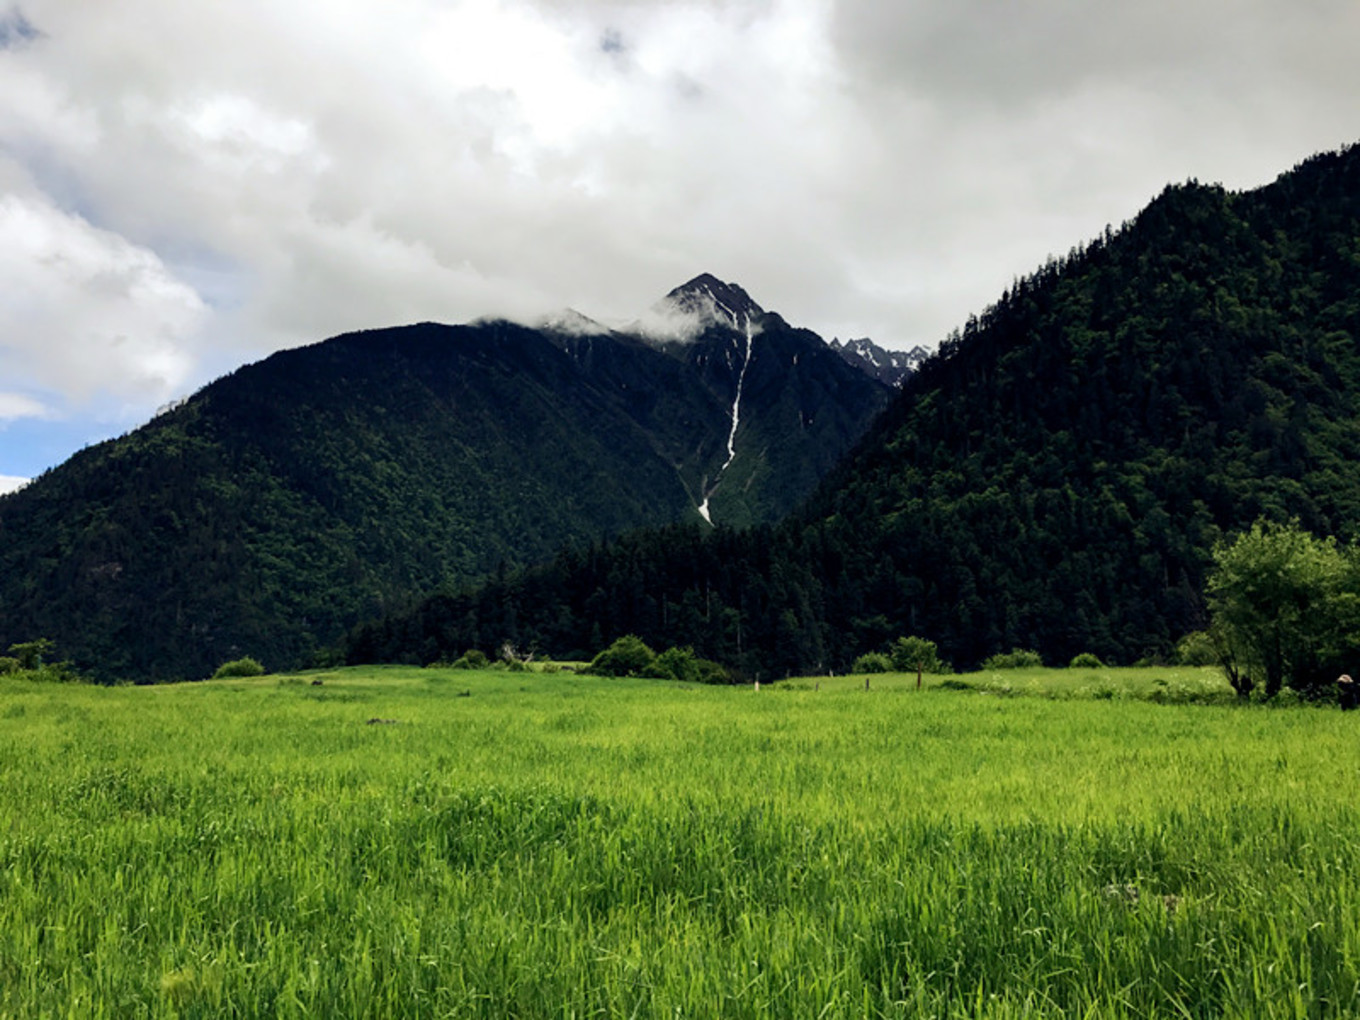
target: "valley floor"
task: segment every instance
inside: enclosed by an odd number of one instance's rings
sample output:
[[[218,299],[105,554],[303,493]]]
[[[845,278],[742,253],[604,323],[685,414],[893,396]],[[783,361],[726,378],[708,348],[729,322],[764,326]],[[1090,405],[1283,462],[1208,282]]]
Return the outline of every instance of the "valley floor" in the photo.
[[[1069,671],[947,678],[864,677],[807,679],[751,690],[573,676],[383,668],[151,688],[96,688],[0,682],[0,1017],[77,1016],[485,1017],[1354,1016],[1360,1013],[1360,713],[1226,704],[1213,671]]]

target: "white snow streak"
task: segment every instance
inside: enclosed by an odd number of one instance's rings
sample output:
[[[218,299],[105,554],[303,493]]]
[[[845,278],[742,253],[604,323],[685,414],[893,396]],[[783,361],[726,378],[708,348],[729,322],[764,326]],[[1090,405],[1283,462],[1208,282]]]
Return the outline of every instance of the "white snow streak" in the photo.
[[[712,494],[717,488],[722,476],[734,461],[736,454],[736,436],[740,421],[740,407],[746,373],[750,362],[754,331],[748,316],[744,325],[745,343],[743,362],[738,377],[735,395],[731,413],[732,423],[727,443],[728,457],[718,472],[713,484],[708,487],[702,502],[698,507],[698,511],[705,521],[712,524],[709,502]]]

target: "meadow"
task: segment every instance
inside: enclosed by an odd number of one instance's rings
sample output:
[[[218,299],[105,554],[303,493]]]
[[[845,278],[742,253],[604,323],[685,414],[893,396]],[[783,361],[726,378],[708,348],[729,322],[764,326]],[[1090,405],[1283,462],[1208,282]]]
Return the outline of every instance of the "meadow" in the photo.
[[[1211,670],[1049,671],[955,677],[874,676],[802,679],[754,690],[551,674],[372,668],[161,687],[92,688],[0,681],[0,1017],[1050,1017],[1360,1017],[1360,714],[1310,707],[1237,707]]]

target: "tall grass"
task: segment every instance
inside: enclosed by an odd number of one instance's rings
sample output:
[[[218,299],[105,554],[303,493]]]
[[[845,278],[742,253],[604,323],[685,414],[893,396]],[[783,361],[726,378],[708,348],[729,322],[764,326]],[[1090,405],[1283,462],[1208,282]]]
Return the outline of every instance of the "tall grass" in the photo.
[[[289,678],[111,690],[0,684],[0,1016],[364,1016],[487,1017],[1352,1016],[1360,1014],[1360,834],[1354,796],[1360,777],[1360,719],[1334,711],[1162,705],[1133,700],[1011,698],[850,683],[762,690],[694,688],[651,681],[389,669]]]

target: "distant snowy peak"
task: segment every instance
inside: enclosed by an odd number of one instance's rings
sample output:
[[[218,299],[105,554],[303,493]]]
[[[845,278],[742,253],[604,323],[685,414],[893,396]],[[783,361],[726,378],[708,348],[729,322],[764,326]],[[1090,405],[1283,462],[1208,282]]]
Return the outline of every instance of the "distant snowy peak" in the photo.
[[[674,289],[659,303],[657,311],[667,315],[696,319],[705,325],[714,323],[743,331],[758,324],[765,312],[740,286],[724,282],[709,274],[705,273]]]
[[[892,351],[882,348],[866,337],[843,342],[835,338],[828,345],[846,361],[882,382],[895,386],[901,386],[904,381],[917,370],[930,353],[918,345],[910,351]]]

